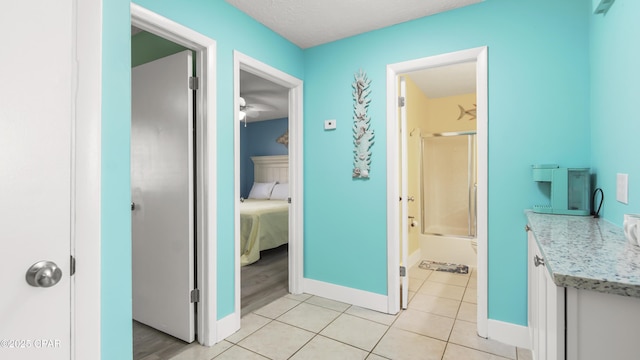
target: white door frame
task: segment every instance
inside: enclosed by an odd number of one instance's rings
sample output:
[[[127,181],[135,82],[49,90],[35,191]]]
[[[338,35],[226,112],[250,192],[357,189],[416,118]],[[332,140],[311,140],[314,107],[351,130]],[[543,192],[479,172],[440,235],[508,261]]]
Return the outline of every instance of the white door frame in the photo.
[[[239,212],[240,198],[240,126],[239,115],[240,83],[239,85],[240,69],[290,89],[289,90],[289,111],[288,124],[290,136],[289,148],[289,187],[291,202],[289,210],[290,214],[289,233],[289,289],[291,293],[298,294],[302,292],[303,261],[303,133],[303,81],[246,55],[238,51],[234,51],[234,165],[234,180],[235,214],[234,218],[235,240],[235,309],[233,314],[235,331],[240,328],[241,304],[240,277],[241,268],[240,263],[240,216]]]
[[[206,346],[211,346],[219,340],[217,334],[217,290],[216,283],[217,261],[216,257],[217,251],[217,209],[216,118],[216,41],[138,5],[131,3],[131,24],[194,51],[196,60],[196,74],[200,79],[199,89],[196,93],[196,135],[193,139],[196,143],[196,191],[197,195],[196,228],[197,287],[200,291],[201,297],[197,307],[197,334],[198,342]]]
[[[103,14],[101,1],[85,0],[75,0],[75,22],[72,26],[72,33],[75,43],[72,49],[75,53],[76,61],[73,65],[73,73],[76,79],[74,89],[75,99],[72,99],[72,184],[71,207],[72,253],[78,261],[78,270],[71,280],[71,359],[100,359],[101,353],[101,180],[102,154],[101,150],[102,122],[102,23]]]
[[[388,279],[388,307],[389,313],[397,313],[400,307],[399,294],[400,282],[399,275],[399,221],[400,211],[398,199],[399,195],[398,175],[402,167],[398,160],[399,139],[400,135],[398,129],[398,75],[424,69],[472,61],[476,62],[477,136],[478,177],[477,222],[478,261],[477,263],[478,281],[477,329],[479,336],[488,337],[487,264],[488,244],[487,225],[488,201],[487,203],[488,185],[488,78],[487,48],[486,46],[392,64],[387,66],[387,196]]]

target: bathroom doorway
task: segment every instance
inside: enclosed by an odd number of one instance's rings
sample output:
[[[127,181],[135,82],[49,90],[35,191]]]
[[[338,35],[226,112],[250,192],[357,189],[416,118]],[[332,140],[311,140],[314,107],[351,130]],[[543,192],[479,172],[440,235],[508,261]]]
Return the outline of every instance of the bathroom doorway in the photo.
[[[430,226],[433,219],[428,217],[425,225],[421,203],[426,189],[422,190],[422,159],[423,137],[427,139],[426,148],[442,144],[432,144],[428,138],[440,138],[449,137],[461,139],[475,131],[475,135],[467,140],[467,148],[460,153],[469,156],[469,142],[472,150],[475,143],[476,160],[470,173],[476,177],[461,176],[468,187],[463,191],[458,190],[457,195],[467,198],[467,209],[455,209],[457,213],[465,214],[467,219],[464,236],[454,237],[467,243],[460,247],[473,253],[473,244],[469,239],[477,238],[477,256],[470,256],[476,259],[474,273],[477,273],[477,314],[477,333],[486,338],[488,333],[487,304],[487,148],[488,133],[487,92],[487,47],[480,47],[387,65],[387,159],[390,171],[387,178],[388,208],[389,300],[390,311],[400,308],[400,289],[405,290],[400,284],[411,276],[412,267],[417,267],[422,259],[431,258],[432,254],[423,254],[418,240],[411,244],[411,239],[423,237],[422,228]],[[435,73],[442,73],[439,78],[428,80],[432,84],[439,84],[443,91],[457,79],[460,71],[456,66],[466,64],[473,71],[470,76],[474,79],[470,91],[454,93],[447,96],[431,96],[432,98],[453,97],[446,106],[447,113],[431,114],[433,118],[445,120],[452,128],[424,127],[409,121],[411,114],[403,115],[412,111],[411,99],[401,97],[410,81],[409,76],[431,70]],[[470,104],[455,97],[455,94],[474,94]],[[415,154],[413,167],[409,165],[409,153]],[[449,168],[445,172],[451,173],[451,161],[443,161]],[[472,120],[477,122],[475,128],[466,128]],[[444,230],[431,230],[442,238]],[[436,191],[432,196],[443,196],[442,191]],[[469,216],[469,208],[478,210]],[[473,184],[470,198],[469,183]],[[447,74],[446,69],[457,69]],[[434,156],[444,159],[442,154]],[[407,80],[404,86],[401,78]],[[413,101],[419,104],[427,101]],[[426,108],[426,115],[431,110]],[[468,169],[469,162],[464,167]]]

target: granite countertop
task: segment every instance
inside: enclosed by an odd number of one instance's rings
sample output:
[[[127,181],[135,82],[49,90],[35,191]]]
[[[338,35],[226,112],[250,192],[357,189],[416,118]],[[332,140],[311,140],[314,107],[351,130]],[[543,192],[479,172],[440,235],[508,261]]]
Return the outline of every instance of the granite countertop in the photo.
[[[589,216],[553,215],[536,213],[527,209],[526,214],[530,228],[533,232],[544,259],[547,268],[555,284],[559,286],[590,290],[640,298],[640,246],[632,245],[627,241],[621,228],[603,219],[595,219]]]

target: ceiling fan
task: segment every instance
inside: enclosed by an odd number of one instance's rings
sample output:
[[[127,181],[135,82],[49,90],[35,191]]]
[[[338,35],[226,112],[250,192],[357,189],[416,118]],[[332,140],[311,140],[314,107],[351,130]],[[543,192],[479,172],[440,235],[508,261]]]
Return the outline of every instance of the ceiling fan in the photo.
[[[239,117],[241,121],[244,121],[244,126],[246,127],[248,117],[252,117],[251,118],[259,116],[260,112],[265,111],[272,111],[276,108],[270,105],[264,104],[248,104],[244,98],[245,97],[239,97]]]

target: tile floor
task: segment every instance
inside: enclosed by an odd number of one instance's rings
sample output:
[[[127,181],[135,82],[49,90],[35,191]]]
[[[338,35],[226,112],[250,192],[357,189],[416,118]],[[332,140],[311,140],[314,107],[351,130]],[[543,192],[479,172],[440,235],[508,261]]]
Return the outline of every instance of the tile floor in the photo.
[[[224,341],[209,348],[193,344],[188,346],[171,360],[278,359],[386,359],[489,360],[510,359],[519,360],[532,359],[529,351],[478,337],[476,333],[476,287],[477,281],[474,270],[468,275],[453,274],[420,269],[416,267],[410,270],[409,308],[396,315],[389,315],[310,295],[287,295],[243,317],[240,330]]]

